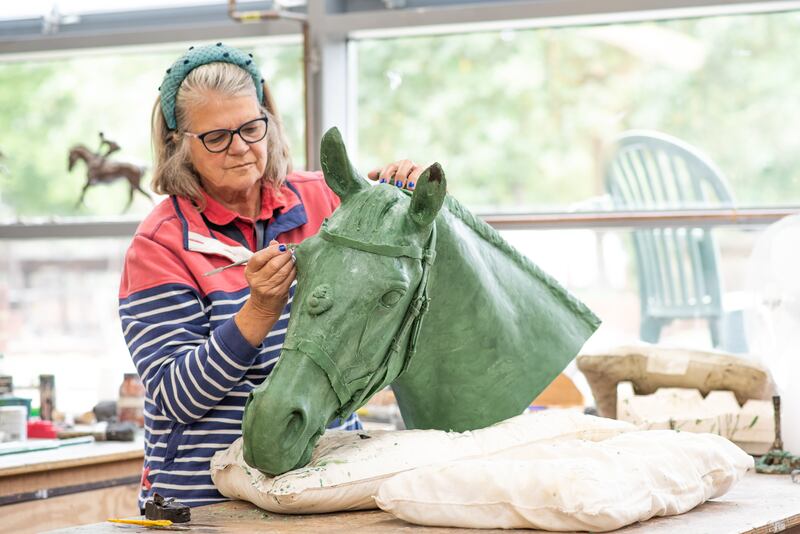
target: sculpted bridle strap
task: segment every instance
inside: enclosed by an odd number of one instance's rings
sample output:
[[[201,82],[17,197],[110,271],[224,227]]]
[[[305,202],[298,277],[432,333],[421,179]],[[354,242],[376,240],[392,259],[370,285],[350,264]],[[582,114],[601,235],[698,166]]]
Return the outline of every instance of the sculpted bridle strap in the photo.
[[[384,245],[367,243],[330,232],[324,222],[319,232],[319,236],[328,241],[347,248],[351,248],[378,255],[392,257],[406,257],[419,260],[423,260],[428,250],[415,245],[399,246],[401,245]],[[431,233],[435,232],[434,228]]]
[[[416,352],[416,345],[422,321],[429,307],[428,284],[431,267],[435,261],[437,236],[436,223],[431,224],[431,232],[425,249],[415,245],[381,245],[362,242],[329,231],[325,223],[317,234],[326,241],[345,247],[373,254],[390,257],[406,257],[422,261],[422,274],[414,296],[411,301],[398,331],[382,364],[388,368],[386,374],[375,373],[372,377],[367,377],[345,384],[341,373],[333,360],[317,347],[297,347],[314,360],[317,365],[325,372],[340,402],[339,417],[347,416],[359,406],[363,399],[367,398],[390,383],[407,369]],[[398,362],[395,356],[403,353],[402,345],[407,335],[405,357]],[[361,393],[358,398],[353,398],[360,389]],[[398,363],[402,364],[402,368],[398,370]]]

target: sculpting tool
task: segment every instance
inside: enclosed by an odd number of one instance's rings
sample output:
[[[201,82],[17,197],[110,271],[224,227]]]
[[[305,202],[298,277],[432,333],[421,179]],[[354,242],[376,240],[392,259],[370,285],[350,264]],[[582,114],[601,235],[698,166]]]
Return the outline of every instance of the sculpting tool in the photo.
[[[173,522],[169,520],[136,520],[114,519],[107,519],[108,522],[144,527],[148,529],[163,531],[190,531],[193,527],[182,525],[177,525]],[[211,525],[195,525],[198,526],[217,528]],[[135,532],[141,532],[138,528]],[[134,532],[134,530],[130,530],[130,532]]]
[[[214,269],[203,274],[203,276],[209,276],[217,274],[229,268],[238,266],[246,264],[249,260],[249,258],[240,260],[224,266]],[[291,244],[286,244],[287,249],[293,253],[294,249],[299,245],[291,242]]]
[[[108,522],[124,524],[128,524],[140,526],[151,527],[169,527],[174,523],[170,520],[141,520],[119,519],[107,519]]]
[[[229,268],[238,266],[246,264],[250,260],[249,259],[243,259],[227,265],[214,269],[203,274],[203,276],[210,276],[221,272]]]

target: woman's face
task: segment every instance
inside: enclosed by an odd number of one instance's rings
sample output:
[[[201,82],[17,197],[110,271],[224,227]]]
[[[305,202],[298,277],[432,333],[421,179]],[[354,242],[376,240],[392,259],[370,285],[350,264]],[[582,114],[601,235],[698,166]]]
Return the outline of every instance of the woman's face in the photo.
[[[191,161],[201,180],[203,188],[213,197],[222,200],[232,200],[247,196],[260,190],[259,180],[264,174],[267,161],[267,137],[255,143],[248,144],[238,135],[234,135],[228,150],[218,153],[209,152],[198,137],[190,137]],[[263,116],[255,96],[225,96],[215,92],[209,92],[204,105],[188,110],[189,131],[198,134],[217,129],[235,130],[245,123]]]

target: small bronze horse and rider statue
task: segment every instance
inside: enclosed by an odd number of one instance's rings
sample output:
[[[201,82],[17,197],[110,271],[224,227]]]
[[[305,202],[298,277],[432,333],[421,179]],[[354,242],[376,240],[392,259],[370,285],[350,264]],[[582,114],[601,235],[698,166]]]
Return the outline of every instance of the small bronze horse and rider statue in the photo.
[[[120,179],[126,179],[130,188],[128,202],[125,207],[124,211],[128,210],[133,201],[134,192],[138,191],[147,197],[152,201],[152,197],[141,187],[141,180],[146,168],[135,164],[108,159],[111,154],[120,150],[120,146],[115,142],[105,137],[104,133],[99,131],[100,145],[95,153],[82,144],[75,145],[69,152],[69,159],[68,170],[71,171],[78,160],[83,160],[87,166],[87,179],[76,206],[83,204],[85,195],[89,187],[101,183],[110,183]]]

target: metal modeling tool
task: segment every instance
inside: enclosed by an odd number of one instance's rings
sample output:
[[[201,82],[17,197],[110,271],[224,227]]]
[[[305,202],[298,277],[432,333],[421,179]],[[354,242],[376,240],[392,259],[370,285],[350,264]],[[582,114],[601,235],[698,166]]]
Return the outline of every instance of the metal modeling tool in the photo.
[[[224,266],[214,269],[203,274],[203,276],[209,276],[217,274],[227,269],[238,266],[246,264],[250,258],[240,260]],[[299,245],[297,244],[291,243],[286,245],[287,249],[292,253],[293,261],[294,257],[293,250]]]

